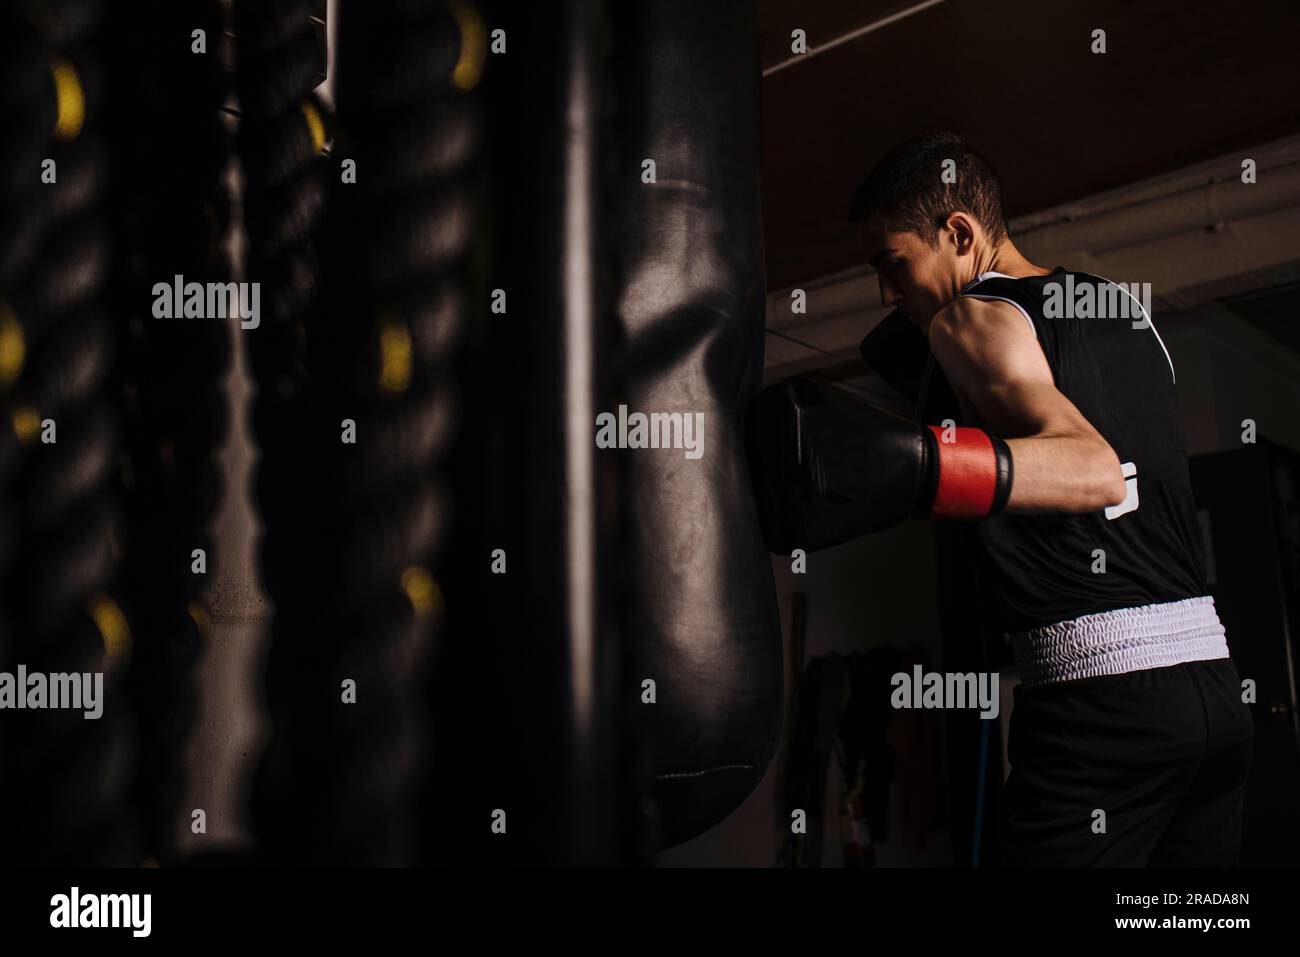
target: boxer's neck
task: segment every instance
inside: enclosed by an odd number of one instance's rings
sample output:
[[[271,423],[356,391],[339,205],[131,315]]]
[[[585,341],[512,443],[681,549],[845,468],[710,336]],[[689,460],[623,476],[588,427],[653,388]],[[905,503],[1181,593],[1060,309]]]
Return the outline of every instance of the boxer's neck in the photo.
[[[988,272],[994,272],[1015,278],[1048,275],[1054,270],[1035,265],[1020,253],[1011,240],[1007,239],[995,247],[986,250],[976,256],[975,263],[976,268],[974,274],[968,279],[972,280]]]

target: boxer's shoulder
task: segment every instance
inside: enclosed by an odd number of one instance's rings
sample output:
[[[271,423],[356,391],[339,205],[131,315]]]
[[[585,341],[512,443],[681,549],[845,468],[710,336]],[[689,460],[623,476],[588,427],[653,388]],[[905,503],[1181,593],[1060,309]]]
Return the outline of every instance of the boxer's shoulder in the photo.
[[[1003,301],[970,299],[960,297],[939,312],[930,325],[928,332],[932,352],[954,387],[970,393],[973,381],[1005,376],[1012,378],[1039,373],[1043,364],[1042,353],[1032,328],[1026,323],[1015,305]]]
[[[999,299],[985,299],[962,295],[955,299],[936,314],[932,328],[941,330],[948,337],[958,337],[998,329],[1009,322],[1019,328],[1024,325],[1019,308],[1013,303]]]

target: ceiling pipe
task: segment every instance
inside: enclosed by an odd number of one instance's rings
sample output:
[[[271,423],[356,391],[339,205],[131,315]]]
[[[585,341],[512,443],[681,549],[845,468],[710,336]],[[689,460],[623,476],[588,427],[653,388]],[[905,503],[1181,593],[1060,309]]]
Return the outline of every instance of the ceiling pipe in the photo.
[[[1237,177],[1222,179],[1152,200],[1142,201],[1075,220],[1044,224],[1016,233],[1016,243],[1023,251],[1043,257],[1050,257],[1067,251],[1084,250],[1098,255],[1136,245],[1162,240],[1201,229],[1221,229],[1227,223],[1300,206],[1300,160],[1278,167],[1257,172],[1262,182],[1245,184]]]
[[[946,0],[925,0],[923,2],[872,22],[817,46],[808,49],[805,53],[797,54],[764,69],[761,75],[765,78],[799,63],[805,62],[816,56],[929,8]]]

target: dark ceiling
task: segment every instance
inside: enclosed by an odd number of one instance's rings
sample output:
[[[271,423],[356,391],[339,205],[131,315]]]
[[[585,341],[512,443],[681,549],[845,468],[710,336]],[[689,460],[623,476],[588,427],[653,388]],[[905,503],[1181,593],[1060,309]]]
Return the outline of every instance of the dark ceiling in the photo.
[[[1300,1],[1282,0],[1232,3],[1191,0],[947,0],[763,78],[763,177],[769,289],[780,289],[859,264],[856,238],[844,215],[858,179],[890,146],[925,127],[949,128],[968,138],[989,158],[1002,177],[1008,217],[1021,215],[1300,131]],[[896,0],[761,0],[764,69],[790,57],[790,30],[806,29],[810,48],[917,4]],[[1107,31],[1107,53],[1091,53],[1091,33],[1096,27]]]

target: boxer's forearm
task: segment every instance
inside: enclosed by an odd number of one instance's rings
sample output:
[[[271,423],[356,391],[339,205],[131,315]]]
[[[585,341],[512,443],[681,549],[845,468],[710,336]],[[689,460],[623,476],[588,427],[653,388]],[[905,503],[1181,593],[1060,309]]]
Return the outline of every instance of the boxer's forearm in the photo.
[[[1014,479],[1005,511],[1016,513],[1087,513],[1121,503],[1125,497],[1125,484],[1119,460],[1109,444],[1097,436],[1071,434],[1027,437],[1007,440],[1014,462]]]

